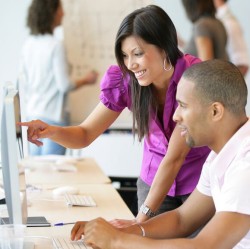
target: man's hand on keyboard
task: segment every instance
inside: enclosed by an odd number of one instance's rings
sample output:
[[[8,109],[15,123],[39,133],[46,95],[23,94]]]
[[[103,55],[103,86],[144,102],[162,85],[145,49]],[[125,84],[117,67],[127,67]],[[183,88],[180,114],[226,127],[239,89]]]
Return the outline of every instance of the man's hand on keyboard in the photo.
[[[77,222],[74,226],[71,232],[71,238],[72,240],[76,240],[80,239],[83,234],[85,243],[89,246],[91,246],[94,248],[104,248],[106,249],[111,248],[111,243],[112,243],[114,239],[118,238],[118,236],[121,232],[113,226],[108,222],[101,218],[96,219],[89,222]]]
[[[78,240],[82,238],[82,235],[84,235],[84,232],[85,226],[87,222],[85,221],[80,221],[76,222],[71,231],[71,240]]]

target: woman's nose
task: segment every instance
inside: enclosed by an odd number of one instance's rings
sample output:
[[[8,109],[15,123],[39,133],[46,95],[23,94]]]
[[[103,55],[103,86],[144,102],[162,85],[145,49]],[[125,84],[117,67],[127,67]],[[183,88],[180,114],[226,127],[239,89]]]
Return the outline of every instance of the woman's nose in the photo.
[[[133,59],[129,59],[128,62],[128,66],[127,66],[129,70],[131,70],[135,69],[138,65]]]

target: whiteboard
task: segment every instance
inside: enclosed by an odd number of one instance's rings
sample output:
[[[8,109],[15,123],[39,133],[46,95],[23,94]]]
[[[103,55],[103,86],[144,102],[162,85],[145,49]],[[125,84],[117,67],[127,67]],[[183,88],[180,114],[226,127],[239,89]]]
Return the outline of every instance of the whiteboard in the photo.
[[[69,99],[71,118],[71,123],[79,123],[91,112],[99,101],[100,87],[100,80],[109,66],[116,63],[114,51],[115,36],[121,22],[125,16],[134,10],[152,3],[152,0],[133,0],[119,1],[115,0],[95,1],[83,0],[79,1],[63,0],[64,12],[65,12],[63,24],[64,38],[68,61],[70,68],[71,77],[74,79],[81,77],[89,70],[94,69],[98,71],[99,75],[99,79],[97,84],[84,87],[70,94]],[[120,116],[113,126],[116,128],[132,128],[132,117],[128,109]]]

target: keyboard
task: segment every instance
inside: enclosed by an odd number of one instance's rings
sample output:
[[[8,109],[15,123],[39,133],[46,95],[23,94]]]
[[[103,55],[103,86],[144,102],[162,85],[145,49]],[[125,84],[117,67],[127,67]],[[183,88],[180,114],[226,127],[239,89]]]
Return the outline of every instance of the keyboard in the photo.
[[[96,204],[94,200],[91,196],[81,195],[65,194],[64,197],[67,204],[73,206],[79,206],[92,207],[96,206]]]
[[[53,247],[56,249],[90,249],[91,247],[86,246],[83,240],[73,241],[72,242],[69,238],[61,237],[52,237]]]

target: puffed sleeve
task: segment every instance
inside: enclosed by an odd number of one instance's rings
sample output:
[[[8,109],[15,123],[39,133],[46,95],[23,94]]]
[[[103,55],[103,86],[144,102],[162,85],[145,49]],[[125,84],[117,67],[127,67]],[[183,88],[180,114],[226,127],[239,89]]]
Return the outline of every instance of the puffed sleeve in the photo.
[[[131,99],[129,83],[130,79],[129,75],[125,76],[124,76],[121,70],[118,66],[114,65],[113,65],[108,68],[101,81],[101,88],[100,101],[108,108],[114,111],[116,111],[121,112],[124,108],[128,107],[130,110],[131,104]]]

